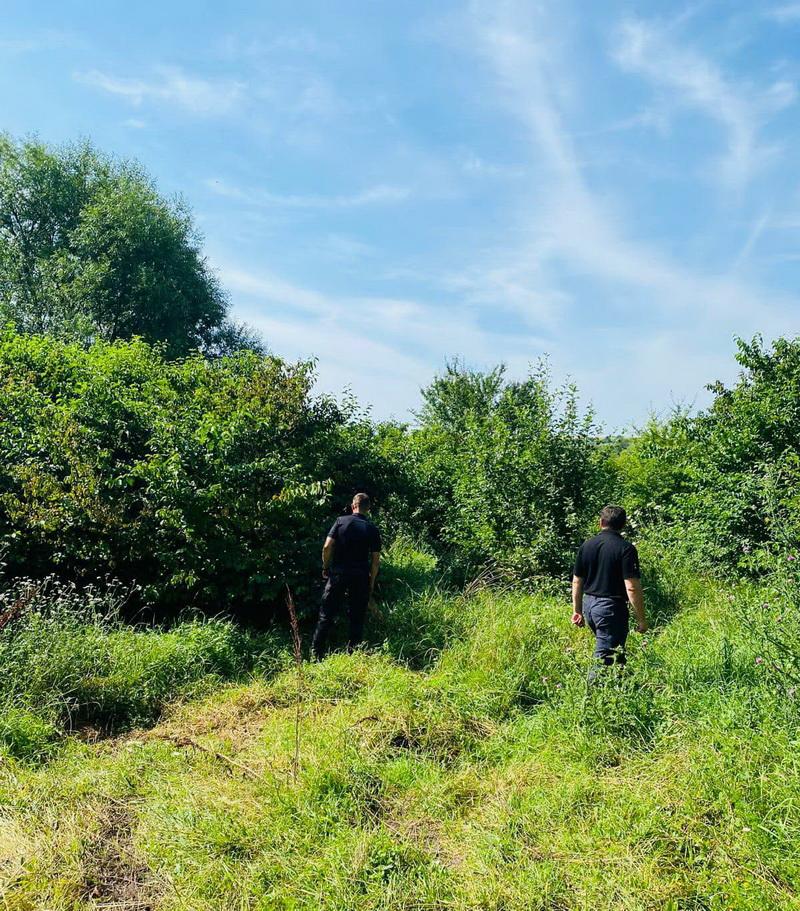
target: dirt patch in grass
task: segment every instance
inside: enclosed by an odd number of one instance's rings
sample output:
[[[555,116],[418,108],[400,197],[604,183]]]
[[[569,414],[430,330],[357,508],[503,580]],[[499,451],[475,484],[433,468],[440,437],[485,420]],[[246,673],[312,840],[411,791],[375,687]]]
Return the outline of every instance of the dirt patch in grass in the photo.
[[[229,737],[239,743],[257,738],[276,706],[269,691],[262,687],[252,686],[248,689],[243,689],[222,699],[213,699],[201,704],[199,711],[197,703],[184,704],[169,713],[162,724],[156,725],[154,729],[155,735],[168,730],[172,733],[194,737],[209,734],[222,738]]]
[[[133,842],[132,833],[134,818],[131,809],[123,803],[113,803],[104,808],[97,831],[84,847],[82,859],[84,872],[81,897],[98,908],[124,908],[130,911],[153,911],[156,896],[151,871],[137,856]]]
[[[6,890],[24,873],[27,859],[34,853],[34,845],[17,822],[12,819],[0,816],[0,899],[4,895]]]

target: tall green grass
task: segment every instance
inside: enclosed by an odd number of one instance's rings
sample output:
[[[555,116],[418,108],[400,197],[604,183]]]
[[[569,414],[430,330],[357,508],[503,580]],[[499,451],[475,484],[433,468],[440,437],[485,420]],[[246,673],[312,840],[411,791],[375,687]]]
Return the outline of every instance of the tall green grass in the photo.
[[[17,757],[42,758],[52,754],[65,733],[76,732],[94,736],[108,734],[136,725],[152,723],[170,701],[208,693],[225,681],[240,677],[269,643],[268,637],[257,638],[232,623],[220,620],[188,620],[168,629],[132,626],[118,619],[115,600],[52,585],[34,596],[27,611],[0,631],[0,748]]]
[[[296,672],[289,667],[172,707],[154,731],[141,730],[106,747],[70,741],[48,763],[0,766],[0,804],[19,844],[28,844],[3,893],[4,908],[70,910],[123,901],[99,845],[108,841],[111,820],[125,816],[124,837],[114,828],[138,900],[162,911],[293,909],[348,911],[411,909],[611,911],[782,911],[800,907],[800,721],[797,701],[764,655],[764,640],[750,616],[768,597],[762,589],[722,589],[652,555],[644,583],[659,621],[646,637],[632,636],[628,666],[587,687],[592,636],[570,626],[568,600],[485,588],[466,595],[450,592],[423,573],[422,587],[401,584],[368,650],[304,665],[300,691],[300,770],[295,778],[293,764],[298,691]],[[413,650],[414,639],[431,618],[429,647]],[[424,570],[410,558],[397,576]]]

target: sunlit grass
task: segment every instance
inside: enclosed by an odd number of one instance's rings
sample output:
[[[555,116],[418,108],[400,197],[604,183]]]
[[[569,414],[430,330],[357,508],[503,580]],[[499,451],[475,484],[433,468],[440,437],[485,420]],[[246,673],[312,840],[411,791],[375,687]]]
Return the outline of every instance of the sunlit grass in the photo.
[[[551,599],[487,590],[469,597],[410,591],[387,612],[386,625],[407,611],[409,632],[422,617],[438,615],[437,647],[426,657],[408,654],[397,637],[382,648],[304,666],[299,777],[292,777],[296,683],[292,670],[223,687],[205,698],[177,704],[159,724],[90,745],[70,739],[46,763],[7,759],[0,772],[0,878],[3,909],[78,909],[129,901],[98,844],[116,838],[138,900],[161,909],[532,909],[715,909],[788,909],[800,907],[800,769],[797,708],[764,669],[726,594],[709,585],[683,588],[673,579],[673,605],[651,635],[632,640],[628,672],[587,691],[590,636],[569,626],[567,605]]]

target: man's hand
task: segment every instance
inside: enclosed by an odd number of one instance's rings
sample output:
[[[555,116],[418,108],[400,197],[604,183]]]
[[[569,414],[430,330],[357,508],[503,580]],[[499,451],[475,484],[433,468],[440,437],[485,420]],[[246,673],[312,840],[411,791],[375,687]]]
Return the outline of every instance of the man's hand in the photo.
[[[573,613],[571,619],[572,624],[578,627],[582,627],[585,623],[582,610],[583,604],[583,579],[577,576],[573,576],[572,585],[572,597]]]
[[[649,628],[645,612],[643,591],[640,579],[637,578],[625,579],[625,584],[629,602],[633,606],[637,620],[636,627],[637,632],[642,633],[646,632]]]

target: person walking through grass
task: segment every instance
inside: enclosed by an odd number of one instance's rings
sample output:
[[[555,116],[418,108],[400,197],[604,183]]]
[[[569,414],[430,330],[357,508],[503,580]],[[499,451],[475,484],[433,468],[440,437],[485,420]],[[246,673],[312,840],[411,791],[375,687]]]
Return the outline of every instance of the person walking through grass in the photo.
[[[629,603],[633,605],[637,620],[636,628],[639,633],[647,632],[648,626],[645,612],[638,553],[634,545],[621,536],[627,520],[625,509],[619,506],[607,505],[600,512],[600,533],[584,542],[579,549],[575,561],[572,586],[573,613],[572,623],[580,627],[588,625],[596,640],[594,655],[596,662],[589,675],[589,683],[593,682],[600,667],[614,664],[625,665],[625,645],[629,630]]]
[[[323,548],[323,576],[326,580],[318,621],[312,641],[312,653],[317,658],[324,657],[330,628],[347,600],[349,625],[348,651],[352,652],[362,641],[366,611],[371,602],[379,565],[382,542],[378,529],[369,519],[370,497],[365,493],[357,493],[352,500],[352,513],[338,518],[328,533]]]

